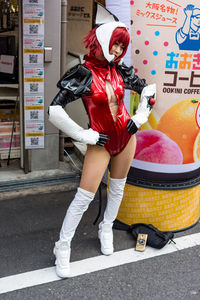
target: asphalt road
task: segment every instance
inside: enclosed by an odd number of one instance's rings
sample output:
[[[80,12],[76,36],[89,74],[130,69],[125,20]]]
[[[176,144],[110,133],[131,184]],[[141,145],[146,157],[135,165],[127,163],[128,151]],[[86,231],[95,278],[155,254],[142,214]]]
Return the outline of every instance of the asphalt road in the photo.
[[[0,299],[11,300],[57,300],[100,299],[147,300],[187,300],[200,299],[200,245],[179,251],[106,269],[63,280],[60,280],[0,294]],[[54,243],[58,238],[59,231],[67,208],[75,193],[76,192],[60,192],[22,197],[14,199],[0,201],[0,280],[5,277],[40,269],[53,267],[54,261],[52,250]],[[92,224],[98,212],[98,195],[82,219],[72,244],[72,253],[71,258],[72,262],[101,255],[97,233],[98,226]],[[134,252],[135,242],[131,236],[124,231],[114,230],[114,239],[115,251],[123,250],[132,248]],[[175,234],[175,238],[200,232],[200,224],[199,222],[192,228]],[[105,188],[103,193],[105,197]]]

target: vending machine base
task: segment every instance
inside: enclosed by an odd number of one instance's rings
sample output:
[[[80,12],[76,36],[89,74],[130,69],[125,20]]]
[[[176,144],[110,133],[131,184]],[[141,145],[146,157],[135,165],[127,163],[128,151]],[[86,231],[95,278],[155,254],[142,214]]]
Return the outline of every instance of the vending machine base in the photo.
[[[162,190],[147,188],[126,184],[123,199],[118,213],[117,220],[118,220],[129,225],[139,223],[151,224],[163,231],[179,231],[187,229],[198,222],[200,215],[200,185],[188,188],[175,190]]]

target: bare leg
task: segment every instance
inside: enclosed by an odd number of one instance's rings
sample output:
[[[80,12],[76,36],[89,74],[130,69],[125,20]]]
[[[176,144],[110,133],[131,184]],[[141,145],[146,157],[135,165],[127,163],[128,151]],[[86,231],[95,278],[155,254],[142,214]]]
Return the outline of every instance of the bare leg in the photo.
[[[85,157],[80,186],[81,188],[91,192],[95,194],[97,190],[104,174],[107,167],[110,159],[110,155],[104,147],[88,145],[87,151]]]
[[[128,172],[135,153],[136,145],[136,139],[135,135],[133,135],[126,146],[124,150],[115,156],[111,158],[111,168],[110,177],[112,178],[116,178],[118,179],[127,177]]]

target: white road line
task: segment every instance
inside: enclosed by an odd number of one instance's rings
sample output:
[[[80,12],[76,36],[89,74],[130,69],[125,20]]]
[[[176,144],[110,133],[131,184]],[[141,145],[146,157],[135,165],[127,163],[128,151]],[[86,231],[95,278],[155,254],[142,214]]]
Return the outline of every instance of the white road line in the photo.
[[[82,275],[89,273],[106,269],[126,264],[136,262],[142,260],[172,253],[181,250],[200,245],[200,233],[184,236],[174,239],[176,244],[171,243],[167,245],[163,248],[159,250],[149,247],[146,248],[145,252],[136,252],[133,248],[117,252],[110,256],[106,256],[102,255],[74,262],[71,263],[71,277]],[[48,268],[42,269],[14,275],[6,277],[0,278],[0,294],[38,285],[56,281],[61,280],[55,273],[55,267]]]

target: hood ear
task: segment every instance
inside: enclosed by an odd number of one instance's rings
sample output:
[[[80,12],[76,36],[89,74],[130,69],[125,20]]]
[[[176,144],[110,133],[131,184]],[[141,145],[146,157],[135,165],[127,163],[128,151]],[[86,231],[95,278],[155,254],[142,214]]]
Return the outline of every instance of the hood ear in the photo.
[[[102,5],[99,3],[95,1],[94,4],[94,26],[99,25],[97,26],[107,23],[117,21],[119,21],[119,19],[113,14],[109,11]]]
[[[110,41],[113,31],[118,27],[123,27],[127,28],[125,24],[121,22],[119,22],[119,19],[102,5],[99,3],[95,1],[94,6],[94,26],[98,25],[99,26],[96,30],[96,36],[99,43],[102,49],[104,56],[107,60],[109,62],[110,62],[114,59],[114,55],[110,55],[109,53],[109,49]]]

